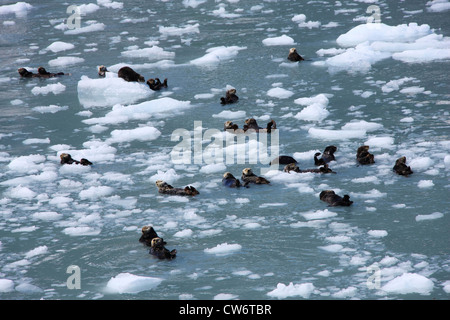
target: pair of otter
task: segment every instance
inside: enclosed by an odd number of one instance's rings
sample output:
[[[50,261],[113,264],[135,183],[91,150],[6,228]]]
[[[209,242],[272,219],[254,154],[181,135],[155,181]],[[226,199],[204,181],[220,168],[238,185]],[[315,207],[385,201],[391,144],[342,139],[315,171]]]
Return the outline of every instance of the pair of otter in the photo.
[[[127,66],[120,68],[118,72],[118,76],[128,82],[145,82],[145,78],[131,68]],[[147,84],[151,90],[155,91],[159,91],[163,88],[167,88],[168,87],[166,78],[162,83],[159,78],[152,78],[147,80]],[[109,72],[106,67],[102,65],[98,69],[98,75],[101,77],[105,77],[107,72]]]
[[[150,247],[149,253],[155,256],[160,259],[166,259],[171,260],[175,258],[177,253],[176,249],[171,250],[171,251],[165,248],[166,243],[163,238],[159,237],[156,232],[152,226],[144,226],[142,229],[142,235],[138,241]]]
[[[334,154],[337,150],[337,146],[331,145],[326,147],[320,159],[317,157],[322,154],[319,152],[315,153],[314,156],[314,164],[317,166],[322,166],[332,161],[335,161],[335,157]],[[276,158],[270,162],[270,165],[275,164],[285,165],[296,164],[297,160],[290,156],[283,155]]]
[[[266,128],[263,128],[258,125],[256,120],[254,118],[250,118],[245,120],[244,124],[243,129],[240,130],[237,124],[235,124],[231,121],[226,121],[224,124],[224,130],[231,130],[235,133],[247,132],[249,130],[253,130],[257,132],[264,132],[271,133],[272,131],[277,129],[276,126],[276,122],[272,119],[269,123],[268,121]]]
[[[242,172],[241,178],[243,182],[243,184],[229,172],[224,173],[222,181],[222,184],[227,187],[233,188],[237,188],[241,186],[248,187],[248,185],[252,183],[255,184],[270,184],[270,182],[266,178],[255,175],[252,171],[251,168],[245,168]]]
[[[307,169],[303,170],[298,167],[296,163],[290,163],[284,167],[284,172],[290,173],[290,171],[293,171],[297,173],[309,173],[307,172],[314,173],[321,173],[323,174],[328,173],[332,173],[337,174],[330,168],[329,168],[328,164],[325,164],[317,169]]]
[[[70,154],[64,153],[63,152],[60,156],[60,163],[63,164],[80,164],[84,166],[92,165],[92,162],[84,158],[80,159],[79,161],[72,158]]]
[[[45,68],[43,67],[38,67],[38,73],[36,74],[31,72],[24,68],[19,68],[18,71],[19,75],[23,78],[50,78],[58,76],[66,75],[70,75],[62,72],[54,73],[47,72]]]
[[[358,147],[356,158],[359,163],[363,165],[371,164],[375,163],[374,156],[374,155],[369,152],[369,146],[365,145]],[[413,173],[413,172],[410,167],[406,165],[406,157],[403,156],[396,160],[396,162],[393,168],[393,171],[399,175],[407,176]]]
[[[157,180],[156,183],[159,193],[172,195],[187,196],[194,196],[199,194],[199,190],[198,192],[193,186],[187,186],[184,188],[175,188],[172,186],[161,180]]]

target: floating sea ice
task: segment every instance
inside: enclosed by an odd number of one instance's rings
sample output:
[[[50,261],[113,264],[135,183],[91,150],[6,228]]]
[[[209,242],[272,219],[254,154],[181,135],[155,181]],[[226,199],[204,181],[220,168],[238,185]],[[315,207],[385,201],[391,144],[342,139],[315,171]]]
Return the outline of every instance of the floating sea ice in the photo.
[[[222,255],[226,255],[239,250],[243,247],[242,246],[238,244],[229,244],[225,242],[225,243],[220,244],[215,247],[211,248],[204,249],[204,252],[210,254]]]
[[[433,184],[432,180],[420,180],[417,185],[418,185],[419,188],[430,188],[434,186],[434,182]]]
[[[267,46],[287,45],[294,45],[295,43],[294,39],[286,35],[282,35],[278,37],[267,38],[263,40],[262,41],[263,44]]]
[[[187,25],[183,27],[165,27],[161,26],[159,27],[159,31],[162,35],[169,36],[180,36],[184,34],[197,33],[199,33],[199,23],[192,25]]]
[[[117,104],[127,104],[134,103],[140,100],[150,97],[153,93],[146,84],[135,82],[129,82],[117,77],[101,79],[91,79],[86,76],[82,76],[77,86],[79,102],[86,108],[111,106]]]
[[[150,290],[158,286],[163,280],[162,278],[139,276],[129,273],[119,273],[116,277],[112,277],[108,282],[106,287],[109,292],[122,294],[127,293],[134,294],[139,292],[144,291]]]
[[[447,0],[433,0],[427,2],[427,11],[432,12],[444,12],[450,10],[450,2]]]
[[[139,127],[134,129],[122,130],[117,129],[111,132],[111,137],[105,140],[106,143],[121,143],[135,141],[150,141],[155,140],[162,134],[159,130],[153,127],[147,127]]]
[[[130,58],[145,58],[149,60],[174,59],[173,58],[175,57],[175,53],[166,51],[160,47],[156,46],[153,46],[149,48],[137,49],[132,49],[124,51],[121,54],[122,56]]]
[[[388,82],[384,85],[381,87],[382,92],[388,93],[394,91],[399,90],[400,86],[409,81],[415,80],[415,78],[409,77],[403,77],[403,78],[395,80],[392,80]]]
[[[67,57],[59,57],[48,62],[49,66],[54,67],[58,67],[72,65],[80,63],[83,63],[85,60],[83,58],[77,57],[69,57],[65,56]]]
[[[104,30],[106,26],[102,23],[92,23],[84,27],[76,28],[64,31],[64,34],[67,35],[75,35],[84,33],[100,31]]]
[[[18,17],[22,17],[26,15],[28,11],[32,9],[34,7],[28,3],[24,2],[18,2],[14,4],[4,5],[0,6],[0,15],[13,14],[15,14],[17,18]]]
[[[438,212],[434,212],[434,213],[426,215],[417,215],[415,219],[417,221],[422,221],[438,219],[443,217],[445,215],[442,213]]]
[[[280,299],[291,297],[299,296],[305,299],[308,299],[315,289],[314,285],[311,283],[293,284],[291,281],[287,286],[282,283],[277,283],[277,288],[267,293],[268,296],[273,297]]]
[[[299,98],[295,99],[294,103],[305,106],[307,106],[294,116],[296,119],[308,121],[321,121],[325,119],[329,115],[329,111],[326,109],[328,105],[329,100],[325,94],[319,94],[315,96]]]
[[[213,299],[214,300],[230,300],[237,299],[238,297],[238,295],[226,293],[220,293],[216,295],[215,295]]]
[[[364,144],[374,148],[376,147],[383,148],[392,148],[394,144],[394,138],[390,137],[372,137],[365,141]]]
[[[8,279],[0,279],[0,293],[5,293],[14,291],[14,283],[12,280]],[[1,6],[0,8],[1,10]]]
[[[214,47],[206,50],[206,54],[204,56],[190,61],[191,64],[198,66],[213,66],[218,64],[223,61],[229,60],[233,58],[242,50],[247,49],[247,47],[232,46],[226,47],[228,46],[220,46],[218,47]]]
[[[45,86],[41,87],[35,87],[30,91],[35,95],[46,95],[50,93],[52,93],[55,95],[59,94],[65,91],[66,88],[67,87],[59,82],[55,84],[49,84]]]
[[[46,48],[46,50],[49,50],[55,53],[72,49],[75,47],[72,43],[70,43],[59,41],[55,41]]]
[[[376,131],[382,129],[384,125],[374,122],[368,122],[364,120],[356,120],[346,123],[343,127],[342,125],[341,129],[346,130],[364,130],[368,132]]]
[[[122,2],[118,2],[109,0],[97,0],[97,4],[104,7],[108,8],[117,9],[121,9],[123,8],[123,4]]]
[[[388,235],[388,232],[384,230],[370,230],[369,229],[368,234],[373,237],[380,238],[384,237]]]
[[[311,137],[324,140],[344,140],[351,139],[364,138],[366,134],[366,130],[338,130],[324,129],[320,129],[312,127],[308,131],[308,133]]]
[[[429,295],[433,289],[434,285],[432,281],[424,276],[414,273],[405,273],[390,281],[381,288],[384,291],[394,294],[403,294],[418,293],[424,295]]]
[[[286,99],[291,97],[294,93],[292,91],[281,88],[273,88],[269,90],[268,89],[267,95],[271,97],[279,98],[280,99]]]

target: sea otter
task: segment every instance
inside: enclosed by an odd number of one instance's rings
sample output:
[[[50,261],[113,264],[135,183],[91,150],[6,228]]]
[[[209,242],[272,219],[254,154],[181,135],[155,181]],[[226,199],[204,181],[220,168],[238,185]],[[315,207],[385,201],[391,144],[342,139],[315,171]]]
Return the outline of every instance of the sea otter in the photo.
[[[175,188],[165,182],[161,180],[156,180],[156,185],[158,188],[159,193],[174,195],[187,196],[194,196],[199,194],[199,192],[192,186],[187,186],[184,188]]]
[[[157,238],[158,236],[158,235],[152,226],[145,226],[141,228],[142,234],[140,238],[139,237],[139,242],[140,242],[150,247],[151,246],[151,242],[153,238]],[[166,244],[165,241],[164,244]]]
[[[236,89],[233,88],[226,91],[226,96],[220,98],[221,104],[223,105],[235,103],[239,100],[239,98],[236,94]]]
[[[291,48],[289,51],[288,57],[287,59],[291,61],[296,62],[304,60],[304,58],[299,55],[296,49],[297,48]]]
[[[106,72],[109,72],[105,66],[103,65],[102,65],[98,67],[98,74],[100,77],[104,77],[106,76]]]
[[[226,121],[224,124],[224,131],[229,130],[238,130],[238,125],[233,123],[232,121]]]
[[[244,187],[249,186],[247,185],[251,183],[258,184],[268,184],[271,182],[266,179],[267,178],[257,176],[252,172],[251,168],[245,168],[244,170],[243,168],[241,179],[242,179],[244,183]]]
[[[293,171],[299,173],[309,173],[307,172],[314,173],[319,173],[323,174],[328,173],[337,173],[330,168],[329,168],[328,164],[326,164],[321,167],[317,169],[308,169],[302,170],[295,164],[297,163],[290,163],[284,167],[284,172],[290,173],[290,171]]]
[[[163,79],[165,80],[161,83],[160,79],[158,78],[154,78],[156,79],[150,79],[146,82],[151,90],[156,91],[158,91],[162,89],[162,88],[166,88],[168,87],[167,83],[167,79]]]
[[[131,82],[145,82],[145,78],[136,72],[131,68],[127,66],[126,66],[119,69],[118,74],[118,76],[126,81]]]
[[[344,195],[344,197],[339,197],[341,196],[334,194],[336,193],[332,190],[325,190],[320,193],[319,198],[323,201],[329,203],[329,206],[350,206],[353,202],[354,201],[350,201],[350,199],[349,195]]]
[[[84,166],[92,165],[92,162],[84,158],[80,159],[79,161],[72,158],[70,154],[64,153],[63,152],[60,156],[60,163],[63,164],[80,164]]]
[[[157,237],[156,237],[151,240],[151,244],[150,253],[151,254],[159,258],[160,259],[166,259],[170,260],[176,257],[177,251],[178,250],[174,249],[170,251],[166,248],[165,247],[166,242],[161,238]]]
[[[372,164],[375,163],[374,156],[373,154],[369,153],[369,146],[365,145],[362,145],[364,146],[360,146],[357,150],[357,153],[356,158],[357,162],[361,164],[362,165]]]
[[[399,175],[407,176],[413,173],[413,172],[410,167],[406,165],[406,157],[404,156],[396,160],[396,162],[393,168],[393,171]]]
[[[45,68],[43,67],[39,67],[38,69],[38,73],[36,74],[33,73],[24,68],[19,68],[18,71],[21,77],[26,78],[50,78],[63,75],[69,75],[62,72],[54,73],[47,72]]]
[[[319,160],[318,156],[322,154],[319,152],[315,153],[314,158],[314,164],[318,166],[323,165],[331,161],[335,160],[335,158],[334,154],[337,150],[337,147],[333,146],[327,146],[324,151],[321,158]]]
[[[267,123],[266,128],[263,128],[258,125],[257,121],[253,118],[250,118],[245,120],[243,128],[245,132],[249,130],[254,130],[257,132],[264,132],[271,133],[271,131],[277,129],[276,126],[276,122],[273,120]]]
[[[241,185],[240,181],[233,176],[230,172],[226,172],[223,176],[222,183],[225,186],[231,188],[239,188]]]

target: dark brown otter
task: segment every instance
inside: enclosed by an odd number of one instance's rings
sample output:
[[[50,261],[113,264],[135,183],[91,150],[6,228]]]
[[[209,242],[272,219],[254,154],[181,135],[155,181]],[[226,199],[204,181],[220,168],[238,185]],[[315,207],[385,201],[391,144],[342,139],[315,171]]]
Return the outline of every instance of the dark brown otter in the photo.
[[[142,76],[136,72],[131,68],[127,66],[126,66],[119,69],[118,74],[118,76],[126,81],[131,82],[145,82],[145,80],[143,76]]]
[[[102,65],[98,67],[98,74],[100,77],[104,77],[106,76],[106,72],[109,72],[105,66],[103,65]]]
[[[304,58],[299,55],[296,49],[297,48],[291,48],[289,51],[288,57],[287,59],[291,61],[296,62],[304,60]]]
[[[139,242],[140,242],[150,247],[152,239],[155,238],[159,237],[158,235],[152,226],[145,226],[141,229],[142,233],[142,234],[140,238],[139,237]]]
[[[166,259],[171,260],[175,258],[177,253],[176,249],[169,251],[165,246],[166,243],[162,238],[156,237],[151,240],[151,244],[150,253],[151,254],[159,258],[160,259]]]
[[[248,131],[249,130],[253,130],[257,132],[264,132],[271,133],[271,131],[277,129],[276,124],[277,123],[273,120],[267,123],[266,128],[263,128],[258,125],[257,121],[253,118],[250,118],[245,120],[243,128],[244,132]]]
[[[396,160],[396,162],[393,168],[393,171],[399,175],[407,176],[413,173],[413,172],[410,167],[406,165],[406,157],[404,156]]]
[[[334,161],[335,159],[334,153],[337,151],[337,147],[333,146],[327,146],[324,151],[321,158],[319,160],[318,156],[322,154],[319,152],[315,153],[314,158],[314,164],[318,166],[323,165],[331,161]]]
[[[323,201],[329,203],[329,206],[350,206],[353,202],[354,201],[350,201],[350,199],[349,195],[344,195],[344,197],[334,194],[336,193],[332,190],[325,190],[320,193],[319,198]]]
[[[317,169],[307,169],[303,170],[299,168],[296,164],[297,163],[293,163],[286,165],[284,168],[284,172],[290,173],[288,172],[293,171],[299,173],[309,173],[307,172],[314,173],[321,173],[319,174],[334,173],[335,175],[336,171],[335,173],[331,168],[329,168],[328,164],[326,164],[321,167]]]
[[[250,168],[245,168],[244,170],[243,168],[241,179],[242,179],[244,183],[244,187],[249,186],[247,185],[251,183],[256,184],[268,184],[271,182],[267,180],[267,179],[263,177],[259,177],[254,174]]]
[[[154,78],[156,79],[151,79],[147,80],[147,83],[150,89],[154,91],[158,91],[162,89],[162,88],[166,88],[168,87],[167,83],[167,79],[164,79],[164,80],[162,83],[159,78]]]
[[[69,75],[62,72],[54,73],[47,72],[45,68],[43,67],[38,67],[38,73],[36,74],[33,73],[24,68],[19,68],[18,71],[21,77],[26,78],[50,78],[63,75]]]
[[[276,164],[283,165],[296,164],[297,162],[297,160],[290,156],[287,156],[283,155],[273,159],[270,163],[270,165]]]
[[[226,95],[225,97],[221,97],[220,100],[222,105],[230,104],[235,103],[239,100],[239,98],[236,94],[236,89],[232,88],[234,89],[227,90]]]
[[[357,162],[361,164],[362,165],[372,164],[375,163],[374,156],[373,154],[369,153],[369,146],[365,145],[358,147],[356,158]]]
[[[158,188],[159,193],[174,195],[187,196],[194,196],[199,194],[199,190],[198,192],[193,186],[187,186],[184,188],[175,188],[172,186],[161,180],[156,180],[156,185]]]

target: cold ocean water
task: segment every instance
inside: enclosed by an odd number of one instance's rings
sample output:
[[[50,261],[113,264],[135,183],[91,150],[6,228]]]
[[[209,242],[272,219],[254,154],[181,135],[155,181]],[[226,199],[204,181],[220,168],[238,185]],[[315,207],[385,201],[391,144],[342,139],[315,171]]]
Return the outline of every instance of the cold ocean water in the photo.
[[[450,294],[449,137],[450,5],[448,1],[390,1],[364,0],[346,1],[219,0],[149,1],[40,1],[18,2],[1,0],[0,13],[0,169],[0,299],[207,299],[448,299]],[[246,118],[254,117],[263,128],[270,119],[277,121],[279,154],[293,156],[302,169],[314,168],[313,155],[331,144],[338,147],[330,167],[337,174],[285,173],[283,167],[263,173],[271,183],[232,190],[221,185],[222,173],[229,171],[239,178],[243,169],[250,166],[258,176],[267,165],[262,156],[256,163],[225,162],[207,163],[207,147],[221,141],[224,122],[230,120],[242,127]],[[171,261],[157,259],[138,241],[144,225],[152,225],[170,250],[177,249],[177,257]],[[126,64],[147,78],[168,78],[168,89],[152,92],[145,83],[129,83],[117,78],[117,71]],[[176,187],[193,186],[201,193],[192,198],[159,194],[154,182],[160,178]],[[350,194],[351,207],[330,207],[319,199],[319,192],[330,188],[340,195]],[[16,70],[22,66],[35,73],[38,67],[71,74],[51,79],[21,79]],[[174,151],[183,138],[172,139],[173,132],[183,132],[193,145],[186,164],[175,161]],[[356,165],[356,149],[366,143],[376,159],[373,165]],[[391,170],[399,157],[405,156],[414,173],[407,177],[397,175]],[[70,153],[74,159],[88,158],[93,166],[60,165],[59,154]],[[239,103],[221,106],[220,99],[228,88],[236,88]],[[299,63],[286,60],[292,46],[306,59]],[[254,152],[261,142],[246,142],[240,152]],[[104,64],[111,72],[99,79],[97,67]]]

